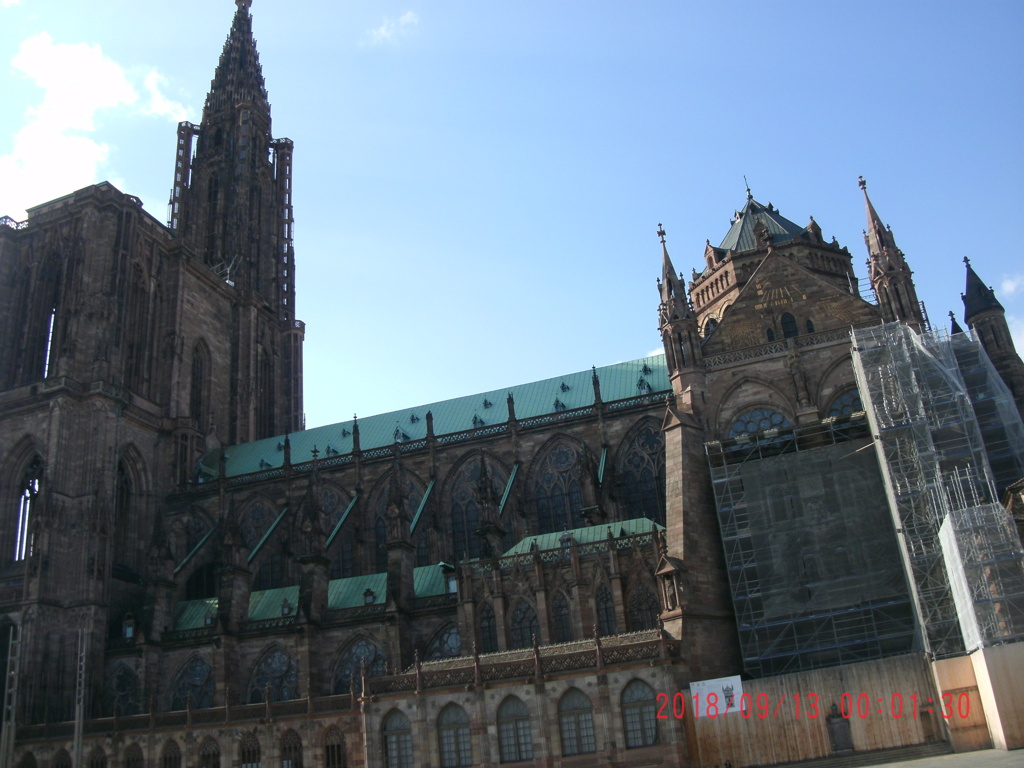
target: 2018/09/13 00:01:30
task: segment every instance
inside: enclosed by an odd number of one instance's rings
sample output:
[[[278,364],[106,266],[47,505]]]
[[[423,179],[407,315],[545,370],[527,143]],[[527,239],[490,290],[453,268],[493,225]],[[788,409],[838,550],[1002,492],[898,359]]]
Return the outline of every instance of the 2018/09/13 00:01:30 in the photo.
[[[872,697],[865,692],[841,694],[839,705],[832,704],[830,713],[822,713],[818,693],[785,694],[774,700],[766,693],[745,693],[740,696],[719,697],[716,693],[708,693],[702,703],[699,693],[690,696],[693,716],[714,718],[728,714],[739,714],[745,718],[767,719],[776,717],[792,708],[792,717],[814,719],[826,715],[865,719],[873,713],[898,719],[906,716],[916,719],[922,714],[938,714],[947,719],[957,718],[966,719],[970,712],[970,698],[966,692],[942,694],[937,700],[932,697],[921,697],[916,693],[905,696],[897,691],[886,697]],[[686,714],[688,697],[681,691],[671,695],[661,691],[656,697],[658,719],[682,719]]]

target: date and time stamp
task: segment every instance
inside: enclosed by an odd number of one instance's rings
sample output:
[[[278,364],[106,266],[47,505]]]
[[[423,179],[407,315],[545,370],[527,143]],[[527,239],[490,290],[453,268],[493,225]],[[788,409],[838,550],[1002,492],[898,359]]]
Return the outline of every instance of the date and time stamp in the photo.
[[[656,719],[682,719],[687,716],[714,718],[737,714],[746,719],[767,719],[783,717],[814,719],[822,718],[866,719],[873,716],[918,719],[924,716],[938,716],[947,720],[966,719],[970,716],[971,700],[966,692],[953,693],[947,692],[938,697],[895,692],[887,696],[878,696],[863,692],[845,692],[839,695],[838,700],[823,704],[820,696],[814,692],[770,696],[766,693],[719,694],[715,692],[701,692],[689,694],[680,691],[673,694],[662,692],[656,694]]]

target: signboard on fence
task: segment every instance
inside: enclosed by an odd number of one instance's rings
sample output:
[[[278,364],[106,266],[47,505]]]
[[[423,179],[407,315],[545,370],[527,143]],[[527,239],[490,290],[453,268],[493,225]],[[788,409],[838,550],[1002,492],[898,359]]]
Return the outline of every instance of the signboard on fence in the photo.
[[[727,714],[740,713],[741,709],[741,699],[745,706],[749,706],[749,702],[742,700],[743,686],[740,676],[730,676],[721,678],[691,682],[690,686],[691,702],[695,717],[720,717]]]

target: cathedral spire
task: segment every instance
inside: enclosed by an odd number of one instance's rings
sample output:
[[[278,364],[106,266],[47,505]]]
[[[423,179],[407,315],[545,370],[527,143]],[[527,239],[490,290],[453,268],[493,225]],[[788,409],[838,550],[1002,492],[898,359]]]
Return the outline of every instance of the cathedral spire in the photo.
[[[224,45],[207,98],[203,115],[204,124],[221,112],[232,109],[243,102],[252,105],[269,120],[270,108],[258,53],[252,31],[252,18],[249,12],[252,0],[236,0],[237,8],[230,31]]]
[[[967,256],[963,260],[967,270],[965,291],[962,295],[965,313],[964,318],[966,323],[970,325],[975,317],[981,313],[989,310],[1006,311],[995,296],[994,290],[984,284],[971,265]]]
[[[859,186],[864,195],[867,217],[867,229],[865,233],[865,241],[869,254],[869,278],[876,294],[882,319],[887,322],[902,321],[919,331],[925,328],[924,311],[918,299],[911,271],[902,252],[897,246],[891,230],[883,224],[868,195],[864,176],[859,176]]]
[[[667,249],[665,230],[659,222],[657,234],[662,245],[663,278],[658,282],[660,296],[659,313],[659,324],[666,353],[666,361],[671,375],[682,369],[696,365],[700,359],[700,345],[696,319],[685,290],[682,279],[676,272]]]

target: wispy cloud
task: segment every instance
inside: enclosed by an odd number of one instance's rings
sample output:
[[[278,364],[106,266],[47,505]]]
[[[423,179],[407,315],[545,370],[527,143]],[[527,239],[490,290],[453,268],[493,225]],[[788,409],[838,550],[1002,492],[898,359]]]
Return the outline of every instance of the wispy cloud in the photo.
[[[380,26],[367,31],[364,35],[362,44],[373,46],[391,44],[397,44],[399,40],[413,33],[418,25],[419,21],[418,15],[412,11],[407,11],[397,18],[385,17]]]
[[[1000,285],[1000,295],[1007,297],[1011,296],[1023,290],[1024,290],[1024,275],[1016,275],[1003,278]]]
[[[26,110],[22,127],[14,134],[11,153],[0,157],[0,178],[4,179],[0,194],[0,214],[22,218],[23,205],[40,203],[95,182],[110,153],[110,146],[94,137],[97,116],[106,111],[126,108],[138,114],[165,116],[177,120],[184,119],[185,109],[164,96],[160,89],[162,78],[153,70],[142,78],[143,97],[132,82],[135,78],[122,66],[105,56],[98,45],[56,43],[48,33],[43,32],[23,41],[10,65],[42,90],[41,100]]]
[[[20,0],[0,0],[0,7],[8,8],[9,7],[20,4]]]

